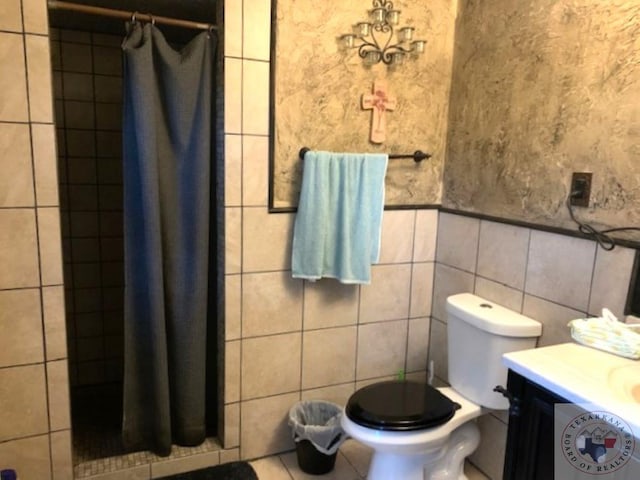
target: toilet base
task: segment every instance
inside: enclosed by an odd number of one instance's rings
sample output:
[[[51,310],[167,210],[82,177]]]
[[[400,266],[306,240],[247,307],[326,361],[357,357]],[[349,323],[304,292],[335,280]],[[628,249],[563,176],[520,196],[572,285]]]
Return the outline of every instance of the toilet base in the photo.
[[[424,465],[430,461],[429,456],[423,453],[409,454],[403,454],[384,452],[374,452],[366,479],[369,480],[387,480],[391,479],[414,480],[424,480]]]
[[[387,480],[391,479],[414,480],[467,480],[464,470],[464,462],[467,456],[474,452],[478,445],[480,439],[479,430],[475,422],[471,421],[461,426],[452,432],[450,438],[439,450],[427,452],[411,453],[403,453],[384,451],[374,451],[369,470],[366,480]]]

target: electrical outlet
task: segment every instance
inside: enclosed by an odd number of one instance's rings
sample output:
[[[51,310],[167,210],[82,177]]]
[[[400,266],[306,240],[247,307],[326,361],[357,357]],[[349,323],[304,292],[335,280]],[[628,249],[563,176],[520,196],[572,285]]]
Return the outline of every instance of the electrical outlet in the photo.
[[[592,172],[573,172],[572,176],[570,194],[570,204],[576,206],[589,207],[590,194],[592,179]]]

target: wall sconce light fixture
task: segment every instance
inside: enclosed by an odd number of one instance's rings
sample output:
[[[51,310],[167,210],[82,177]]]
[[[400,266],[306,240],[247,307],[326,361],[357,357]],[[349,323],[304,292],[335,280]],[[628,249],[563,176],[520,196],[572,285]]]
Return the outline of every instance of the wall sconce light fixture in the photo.
[[[358,53],[366,65],[374,65],[381,61],[386,64],[395,66],[403,63],[407,54],[418,56],[424,52],[426,40],[413,40],[415,28],[410,26],[399,28],[397,35],[398,39],[397,43],[391,44],[394,34],[394,27],[398,26],[401,11],[394,9],[392,1],[386,0],[372,0],[373,9],[369,11],[370,21],[357,23],[354,27],[354,32],[340,36],[344,48],[358,48]]]

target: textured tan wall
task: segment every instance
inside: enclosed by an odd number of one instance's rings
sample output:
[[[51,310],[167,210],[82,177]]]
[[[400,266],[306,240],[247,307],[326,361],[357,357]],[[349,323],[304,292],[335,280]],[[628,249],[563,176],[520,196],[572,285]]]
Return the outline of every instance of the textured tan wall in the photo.
[[[381,64],[368,69],[364,66],[355,49],[345,53],[339,49],[337,38],[351,29],[351,25],[364,20],[372,4],[367,0],[352,2],[320,2],[309,0],[277,0],[276,45],[275,64],[274,207],[285,207],[297,205],[301,175],[301,163],[298,159],[298,151],[303,146],[321,150],[407,153],[420,149],[433,154],[433,158],[417,165],[411,160],[395,160],[390,163],[387,178],[386,203],[390,205],[407,204],[431,204],[440,202],[445,147],[455,19],[455,0],[395,1],[395,7],[402,10],[400,26],[411,25],[416,27],[416,38],[427,40],[426,53],[416,61],[411,61],[394,71]],[[360,108],[361,94],[370,92],[375,78],[387,79],[390,92],[398,101],[395,111],[387,114],[387,141],[381,147],[368,143],[371,112]]]
[[[640,224],[640,1],[562,0],[496,0],[491,2],[461,1],[458,14],[449,127],[448,154],[444,177],[444,205],[469,211],[551,225],[573,227],[564,206],[572,171],[593,171],[592,207],[578,211],[580,218],[608,226]]]

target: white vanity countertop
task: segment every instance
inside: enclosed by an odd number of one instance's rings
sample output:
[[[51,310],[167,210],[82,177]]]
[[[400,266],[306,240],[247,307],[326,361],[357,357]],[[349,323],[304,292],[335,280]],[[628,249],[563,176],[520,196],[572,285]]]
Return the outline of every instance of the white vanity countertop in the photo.
[[[503,363],[510,369],[573,403],[589,404],[614,414],[628,423],[634,431],[634,436],[640,439],[640,366],[640,362],[628,359],[574,343],[567,343],[528,350],[508,353],[503,356]]]

